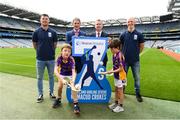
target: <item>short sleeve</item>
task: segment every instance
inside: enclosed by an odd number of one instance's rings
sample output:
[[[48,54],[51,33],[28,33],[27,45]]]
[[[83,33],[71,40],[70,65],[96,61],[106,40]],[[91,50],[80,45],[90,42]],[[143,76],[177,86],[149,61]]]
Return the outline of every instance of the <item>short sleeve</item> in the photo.
[[[142,33],[140,33],[139,36],[139,43],[144,43],[144,37]]]
[[[119,35],[120,42],[123,44],[124,44],[124,33],[123,33]]]
[[[75,61],[73,57],[71,57],[72,60],[71,65],[72,69],[75,69]]]
[[[32,36],[32,41],[34,42],[38,42],[38,40],[37,31],[35,31]]]
[[[56,62],[56,66],[60,66],[61,62],[61,58],[59,56]]]
[[[53,42],[57,42],[57,34],[58,33],[54,32],[54,37]]]

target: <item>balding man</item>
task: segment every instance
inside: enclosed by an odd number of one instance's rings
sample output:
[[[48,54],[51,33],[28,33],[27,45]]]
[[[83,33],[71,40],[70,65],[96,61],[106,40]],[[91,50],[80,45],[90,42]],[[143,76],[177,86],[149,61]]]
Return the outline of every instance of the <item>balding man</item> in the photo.
[[[138,32],[135,28],[135,19],[133,18],[129,18],[127,21],[127,31],[126,31],[120,35],[121,45],[122,51],[125,57],[125,64],[126,62],[125,69],[128,74],[128,70],[130,66],[133,74],[134,82],[135,80],[134,84],[136,95],[137,100],[138,102],[142,102],[143,100],[140,93],[140,69],[139,54],[143,51],[144,45],[144,38],[142,34],[143,33]]]

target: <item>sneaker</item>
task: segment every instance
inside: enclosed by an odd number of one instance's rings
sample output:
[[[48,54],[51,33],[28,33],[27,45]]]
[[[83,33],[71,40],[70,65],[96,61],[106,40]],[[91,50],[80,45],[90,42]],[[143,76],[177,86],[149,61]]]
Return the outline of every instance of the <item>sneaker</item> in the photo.
[[[135,96],[137,97],[136,98],[138,102],[143,102],[143,100],[140,94]]]
[[[79,114],[80,113],[80,109],[78,105],[76,103],[74,106],[74,112],[75,114]]]
[[[118,113],[119,112],[123,112],[124,110],[124,108],[118,105],[111,111]]]
[[[60,106],[61,102],[61,100],[60,99],[56,99],[53,104],[52,108],[56,108]]]
[[[112,110],[117,107],[118,104],[114,103],[111,104],[107,107]]]
[[[52,99],[56,99],[56,97],[53,93],[49,93],[50,98]]]
[[[37,103],[39,103],[43,102],[44,98],[43,100],[43,95],[39,95],[37,99]]]

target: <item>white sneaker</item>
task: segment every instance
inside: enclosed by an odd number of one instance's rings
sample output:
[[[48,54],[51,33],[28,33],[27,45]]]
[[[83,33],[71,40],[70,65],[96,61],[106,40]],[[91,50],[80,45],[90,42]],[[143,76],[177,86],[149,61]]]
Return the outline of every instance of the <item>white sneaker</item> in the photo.
[[[108,106],[110,110],[111,109],[112,110],[117,107],[118,104],[114,103],[113,103]]]
[[[118,113],[119,112],[123,112],[124,110],[124,108],[118,105],[117,104],[116,108],[115,108],[111,111]]]

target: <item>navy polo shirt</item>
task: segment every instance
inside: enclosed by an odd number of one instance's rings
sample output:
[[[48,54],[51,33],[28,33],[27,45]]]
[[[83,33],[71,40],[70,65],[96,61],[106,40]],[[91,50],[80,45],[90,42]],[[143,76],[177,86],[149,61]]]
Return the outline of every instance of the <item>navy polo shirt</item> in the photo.
[[[143,33],[141,33],[136,30],[135,30],[132,32],[127,31],[121,34],[123,35],[120,36],[120,40],[122,44],[122,53],[123,53],[125,57],[125,61],[130,64],[134,63],[135,62],[139,61],[139,57],[140,49],[139,45],[140,43],[144,43],[144,38],[142,34]]]
[[[32,41],[37,43],[36,56],[37,59],[40,60],[44,61],[49,60],[54,60],[55,58],[55,52],[54,43],[57,42],[57,33],[53,30],[50,28],[47,29],[47,31],[45,30],[41,27],[36,30],[35,31],[33,34]]]

